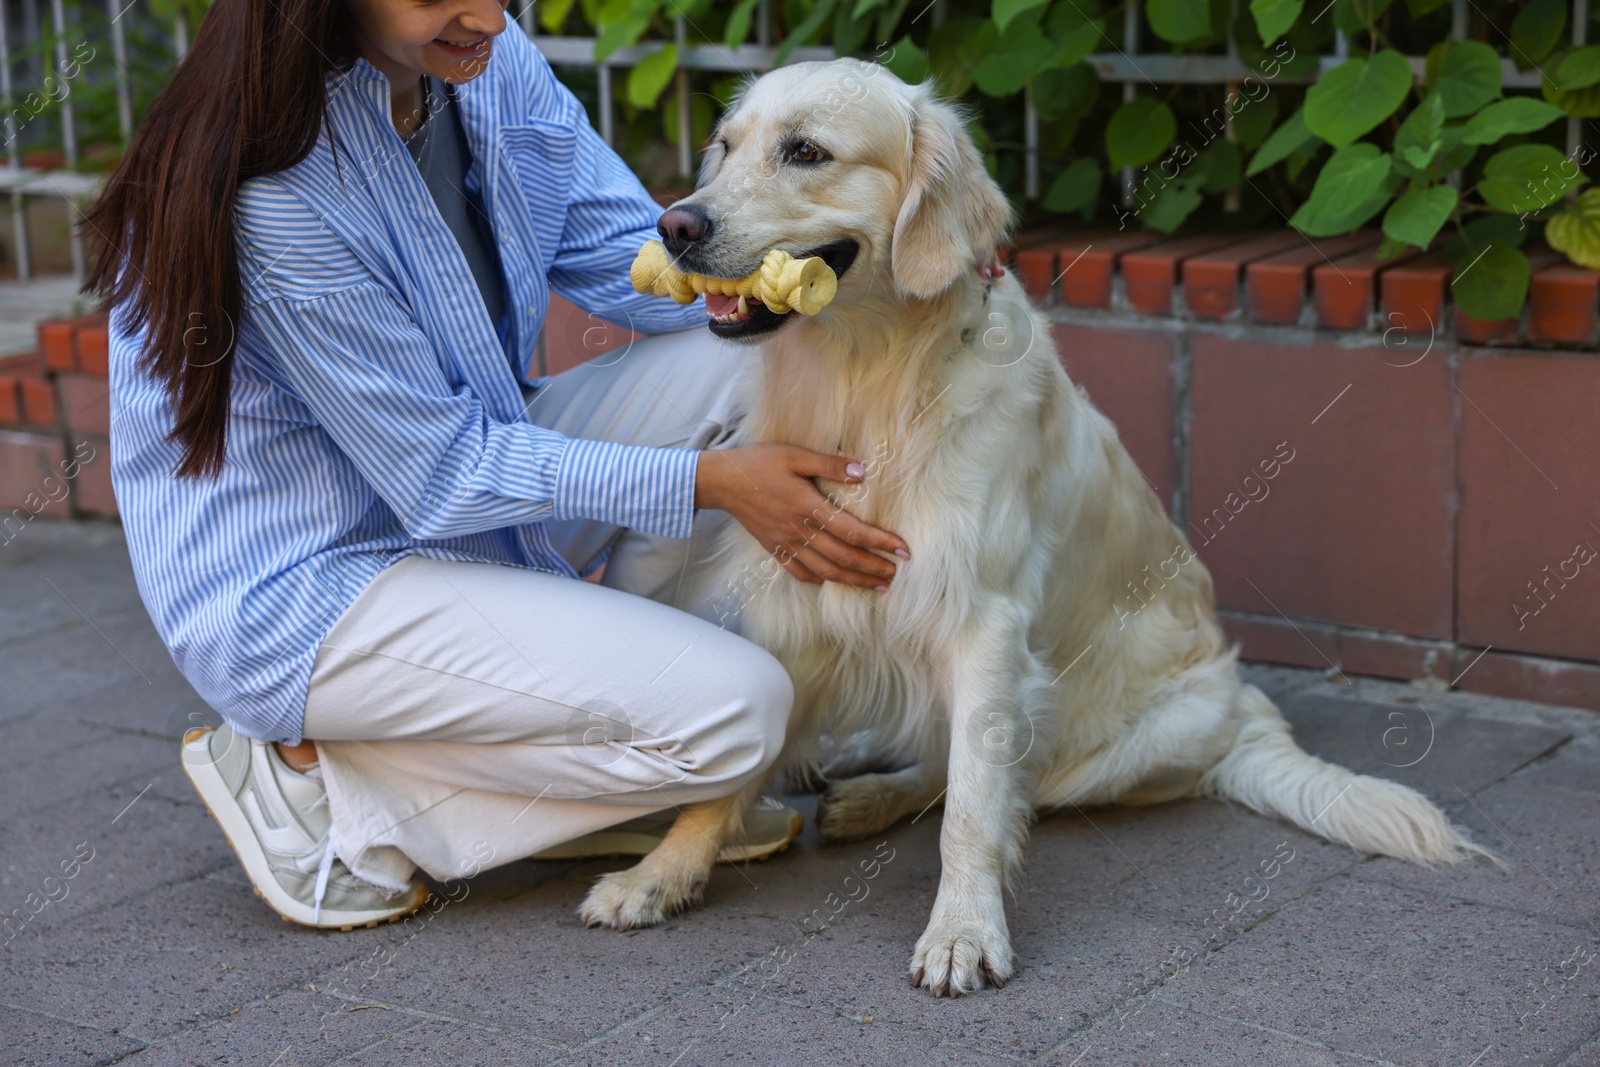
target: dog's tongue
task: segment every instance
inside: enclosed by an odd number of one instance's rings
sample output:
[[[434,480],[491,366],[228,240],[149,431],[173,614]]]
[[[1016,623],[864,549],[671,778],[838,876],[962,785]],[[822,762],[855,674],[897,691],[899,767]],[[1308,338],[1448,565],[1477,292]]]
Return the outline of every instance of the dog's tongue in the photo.
[[[730,296],[707,292],[704,295],[705,304],[709,313],[714,316],[722,316],[734,312],[737,308],[738,299],[737,295]]]

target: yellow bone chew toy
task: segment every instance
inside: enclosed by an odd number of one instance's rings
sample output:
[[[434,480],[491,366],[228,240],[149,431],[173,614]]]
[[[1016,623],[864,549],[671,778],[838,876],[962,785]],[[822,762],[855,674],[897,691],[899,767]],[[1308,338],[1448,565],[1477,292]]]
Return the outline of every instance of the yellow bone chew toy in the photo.
[[[806,316],[814,315],[833,300],[837,287],[837,277],[820,256],[797,260],[782,250],[769,250],[757,272],[742,279],[726,279],[682,272],[673,267],[662,242],[651,240],[643,245],[630,270],[631,282],[637,291],[655,296],[669,296],[679,304],[689,304],[701,293],[710,292],[728,296],[741,296],[757,300],[779,315],[794,310]]]

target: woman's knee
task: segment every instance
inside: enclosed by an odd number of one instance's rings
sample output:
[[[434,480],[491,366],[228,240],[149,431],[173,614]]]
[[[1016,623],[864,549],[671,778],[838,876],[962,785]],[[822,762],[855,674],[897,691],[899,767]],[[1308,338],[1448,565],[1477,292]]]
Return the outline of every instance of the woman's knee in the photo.
[[[714,727],[706,759],[700,761],[701,772],[726,782],[742,784],[767,771],[777,760],[783,747],[794,698],[793,681],[778,660],[757,646],[750,645],[736,663],[724,665],[721,690],[724,695],[723,714],[709,718],[707,725],[720,720],[720,728]]]

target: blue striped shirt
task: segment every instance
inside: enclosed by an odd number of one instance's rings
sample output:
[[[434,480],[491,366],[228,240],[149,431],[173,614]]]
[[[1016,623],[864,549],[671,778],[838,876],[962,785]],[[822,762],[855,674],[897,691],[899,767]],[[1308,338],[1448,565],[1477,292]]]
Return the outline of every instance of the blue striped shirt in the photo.
[[[665,536],[688,536],[692,518],[696,452],[571,439],[527,422],[521,385],[553,289],[602,318],[647,334],[704,324],[705,310],[638,295],[629,284],[627,268],[642,242],[653,236],[660,208],[588,124],[585,111],[515,25],[498,37],[485,72],[459,89],[461,112],[474,160],[467,183],[486,205],[503,267],[509,319],[503,343],[491,324],[465,258],[392,124],[389,82],[365,60],[327,78],[332,149],[326,129],[310,155],[293,169],[245,182],[234,209],[245,301],[237,325],[194,322],[191,342],[234,346],[225,465],[219,479],[178,479],[173,472],[181,450],[165,439],[173,423],[164,391],[137,364],[143,339],[111,315],[112,474],[141,596],[181,672],[207,701],[248,737],[297,742],[313,659],[326,632],[380,571],[406,555],[515,565],[578,577],[552,547],[544,523],[569,518],[597,519]]]

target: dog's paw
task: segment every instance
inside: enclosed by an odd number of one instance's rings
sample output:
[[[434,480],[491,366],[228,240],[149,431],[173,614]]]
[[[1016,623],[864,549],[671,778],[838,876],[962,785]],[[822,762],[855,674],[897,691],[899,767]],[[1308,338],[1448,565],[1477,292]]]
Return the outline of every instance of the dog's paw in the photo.
[[[869,774],[831,783],[817,803],[816,821],[822,840],[828,843],[841,843],[859,840],[875,835],[888,828],[895,820],[893,805],[896,795],[882,775]]]
[[[911,982],[915,986],[926,988],[941,997],[974,992],[986,984],[998,989],[1014,974],[1015,960],[1006,931],[981,923],[935,918],[918,941],[910,965]]]
[[[579,916],[587,927],[605,926],[620,930],[648,927],[700,902],[709,875],[704,871],[695,876],[665,878],[642,863],[630,869],[604,875],[594,885],[579,908]]]

